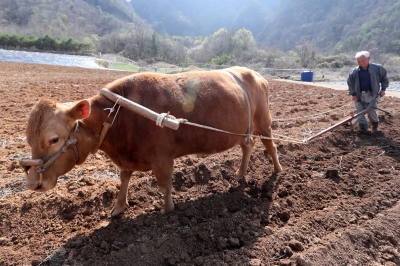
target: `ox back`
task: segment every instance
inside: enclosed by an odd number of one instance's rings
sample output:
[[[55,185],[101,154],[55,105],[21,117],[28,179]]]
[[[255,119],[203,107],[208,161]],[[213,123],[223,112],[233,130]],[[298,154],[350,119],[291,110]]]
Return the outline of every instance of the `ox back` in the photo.
[[[211,72],[198,72],[170,75],[154,74],[150,73],[136,74],[116,81],[106,86],[109,90],[148,108],[158,113],[168,112],[178,118],[184,118],[191,122],[221,129],[234,133],[243,134],[247,132],[249,119],[248,106],[245,95],[242,89],[230,75],[224,71],[213,71]],[[247,138],[240,136],[233,136],[183,124],[175,131],[171,129],[157,127],[155,123],[128,110],[122,108],[102,147],[106,152],[125,156],[123,166],[117,159],[116,164],[126,167],[129,163],[129,169],[136,170],[151,170],[151,158],[160,153],[166,154],[175,158],[189,154],[210,154],[223,151],[243,142]],[[268,83],[256,73],[242,68],[233,68],[232,72],[242,78],[248,92],[253,108],[252,113],[256,114],[259,104],[268,109]],[[101,109],[112,106],[112,102],[101,100],[95,101],[95,105],[99,104]],[[142,168],[147,165],[147,169]]]

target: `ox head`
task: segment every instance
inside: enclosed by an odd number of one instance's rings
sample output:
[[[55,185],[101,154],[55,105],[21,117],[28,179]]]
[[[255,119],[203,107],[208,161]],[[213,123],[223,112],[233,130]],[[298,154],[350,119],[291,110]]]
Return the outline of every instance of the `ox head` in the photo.
[[[51,189],[55,187],[57,183],[57,178],[69,171],[76,165],[76,156],[73,149],[68,146],[72,135],[75,143],[76,141],[73,130],[78,120],[88,117],[90,112],[90,105],[88,101],[84,100],[69,104],[58,103],[53,100],[42,99],[37,102],[32,111],[29,118],[26,132],[27,136],[27,141],[32,150],[32,159],[26,160],[21,160],[21,164],[25,169],[27,173],[27,180],[26,185],[28,189],[43,192]]]

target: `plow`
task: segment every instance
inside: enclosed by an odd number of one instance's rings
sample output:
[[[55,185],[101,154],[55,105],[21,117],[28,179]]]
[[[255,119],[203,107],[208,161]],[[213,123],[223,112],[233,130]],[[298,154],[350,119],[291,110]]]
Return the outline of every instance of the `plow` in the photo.
[[[379,100],[379,96],[373,100],[363,111],[353,115],[343,120],[336,124],[331,126],[324,130],[314,135],[307,139],[306,138],[306,142],[308,142],[338,127],[349,122],[351,122],[352,127],[353,126],[358,122],[360,118],[364,115],[372,108],[379,110],[390,116],[391,116],[391,113],[387,111],[377,107],[372,106]]]

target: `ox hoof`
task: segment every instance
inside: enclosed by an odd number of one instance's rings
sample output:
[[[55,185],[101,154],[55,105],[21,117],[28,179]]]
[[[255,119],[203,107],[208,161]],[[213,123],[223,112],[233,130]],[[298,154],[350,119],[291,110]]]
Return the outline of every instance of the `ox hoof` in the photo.
[[[123,206],[118,206],[118,204],[113,208],[111,212],[110,212],[112,217],[118,216],[118,215],[122,214],[125,210],[125,208],[129,206],[128,203],[124,203],[126,204]]]
[[[174,208],[175,210],[173,203],[172,206],[165,206],[164,211],[164,213],[168,213],[174,211]]]
[[[282,167],[279,165],[278,167],[274,167],[274,173],[277,174],[283,171]]]
[[[241,172],[238,170],[235,172],[235,180],[238,182],[244,179],[245,174]]]
[[[172,207],[166,208],[164,210],[165,213],[168,213],[174,211],[174,210],[175,209],[173,205]]]
[[[244,176],[239,176],[241,177],[237,176],[236,176],[235,180],[237,181],[235,182],[240,182],[244,181]]]
[[[114,207],[111,212],[111,217],[115,217],[123,213],[124,211],[124,209],[118,209]]]

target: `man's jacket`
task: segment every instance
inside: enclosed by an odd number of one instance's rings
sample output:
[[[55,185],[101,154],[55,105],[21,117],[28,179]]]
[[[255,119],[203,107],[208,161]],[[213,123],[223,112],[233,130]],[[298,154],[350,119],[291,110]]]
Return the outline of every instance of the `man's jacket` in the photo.
[[[385,90],[389,85],[389,80],[387,76],[387,71],[383,66],[378,64],[370,63],[368,70],[369,71],[372,90],[372,95],[375,99],[378,95],[380,89]],[[359,81],[359,71],[360,67],[355,67],[350,73],[347,80],[349,95],[356,95],[360,100],[361,96],[361,93]]]

